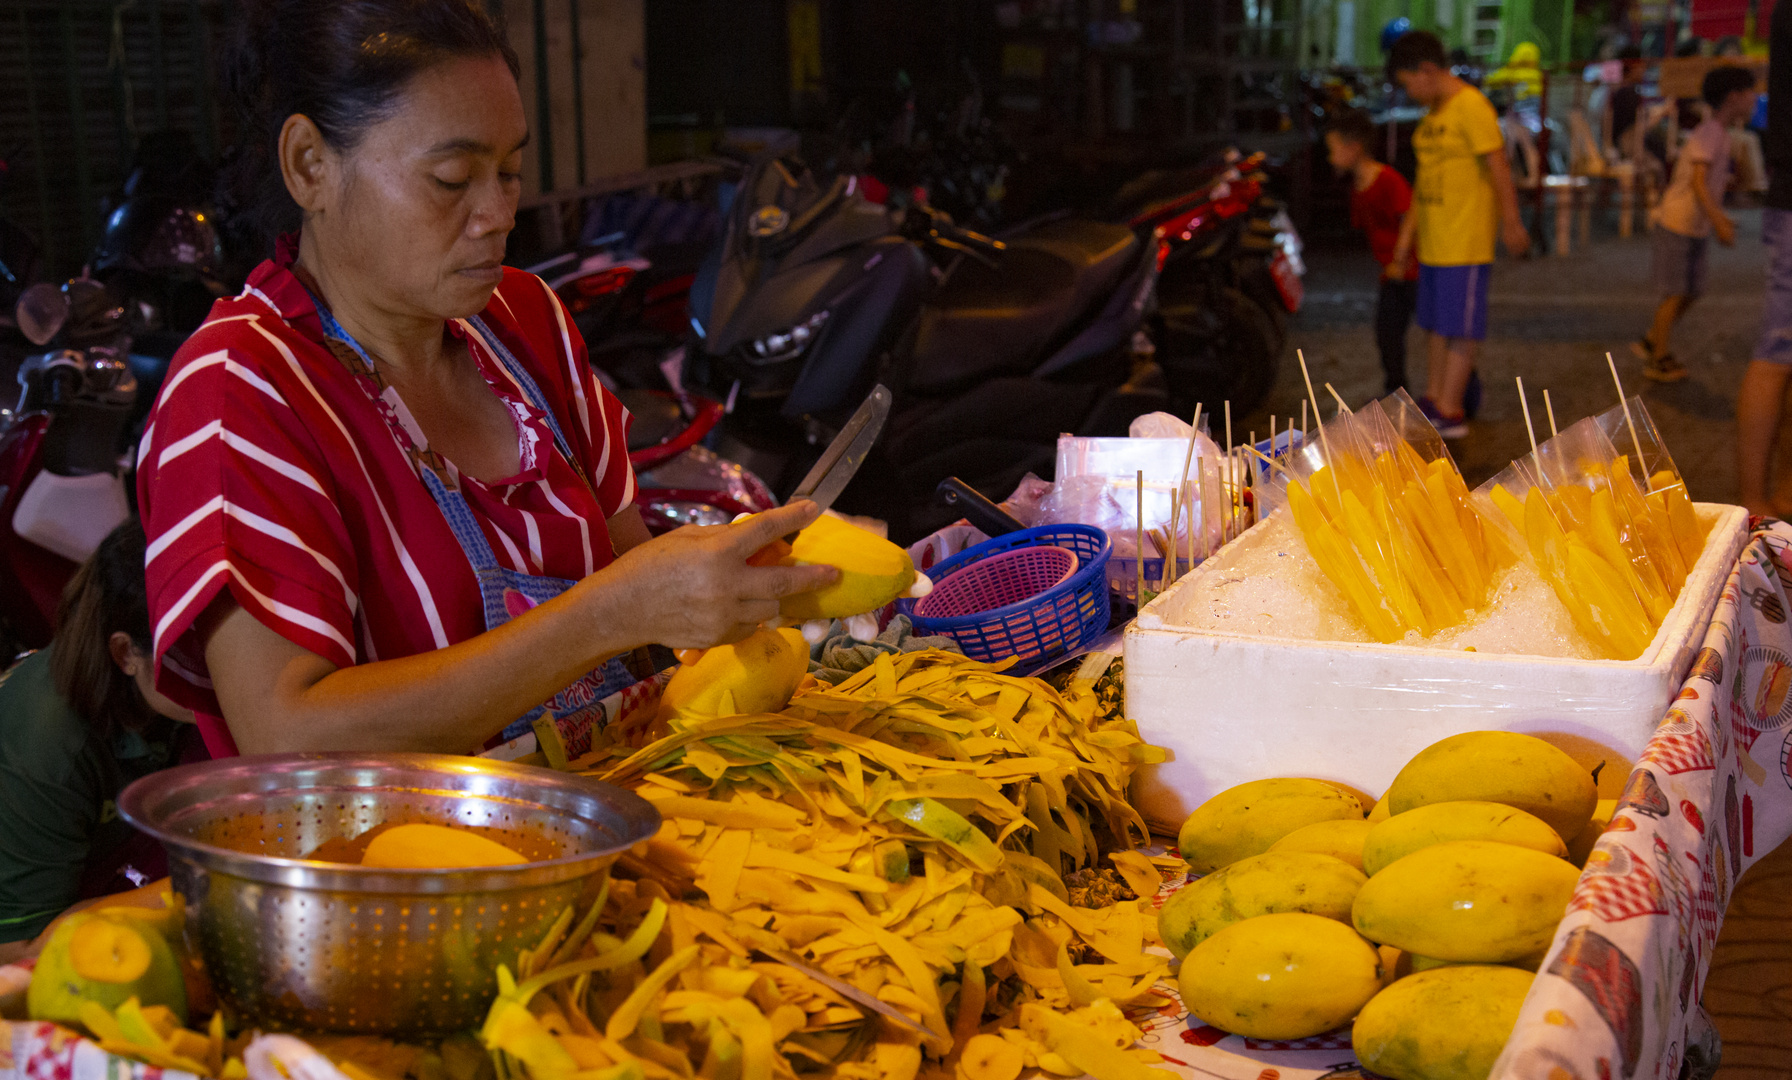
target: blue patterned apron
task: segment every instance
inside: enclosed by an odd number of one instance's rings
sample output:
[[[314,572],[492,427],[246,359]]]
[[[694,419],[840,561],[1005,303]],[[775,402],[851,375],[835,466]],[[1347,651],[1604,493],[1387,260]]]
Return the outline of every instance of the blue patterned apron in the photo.
[[[522,573],[500,566],[489,543],[461,492],[427,463],[412,455],[418,473],[466,556],[478,582],[486,629],[493,630],[528,610],[563,593],[576,583],[570,580]],[[556,767],[586,752],[606,719],[604,699],[640,681],[618,656],[592,670],[508,726],[487,747],[513,742],[533,732],[540,747]],[[528,402],[544,416],[559,451],[587,486],[591,486],[537,383],[480,317],[467,320],[521,389]],[[325,335],[350,348],[370,372],[375,370],[371,357],[314,296],[314,303]],[[381,409],[390,426],[392,417]],[[406,441],[393,434],[402,447]]]

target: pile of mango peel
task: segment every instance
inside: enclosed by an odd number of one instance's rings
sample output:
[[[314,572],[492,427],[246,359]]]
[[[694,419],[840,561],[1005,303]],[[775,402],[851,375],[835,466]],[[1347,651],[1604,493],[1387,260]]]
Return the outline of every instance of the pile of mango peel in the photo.
[[[1168,755],[1142,743],[1129,721],[1100,714],[1089,683],[1065,691],[942,651],[886,656],[840,685],[800,692],[782,712],[670,720],[670,732],[638,746],[609,745],[577,764],[589,775],[633,789],[657,804],[665,820],[659,835],[624,858],[578,926],[568,910],[545,941],[499,975],[501,992],[480,1035],[499,1063],[499,1080],[759,1079],[815,1074],[870,1080],[1013,1080],[1025,1069],[1111,1080],[1162,1077],[1122,1008],[1167,1004],[1154,988],[1168,973],[1150,904],[1162,879],[1154,862],[1133,850],[1148,834],[1124,794],[1135,767]],[[1064,874],[1095,863],[1104,849],[1140,898],[1096,910],[1070,906]],[[854,1000],[863,994],[896,1012],[898,1020]]]

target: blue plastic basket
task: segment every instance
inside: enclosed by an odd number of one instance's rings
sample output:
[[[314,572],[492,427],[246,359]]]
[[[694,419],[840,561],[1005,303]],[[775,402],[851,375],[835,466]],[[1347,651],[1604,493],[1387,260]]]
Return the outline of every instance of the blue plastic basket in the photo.
[[[970,658],[993,663],[1015,655],[1022,659],[1011,671],[1023,675],[1042,669],[1106,631],[1110,616],[1106,568],[1112,545],[1104,530],[1082,525],[1065,524],[1024,529],[977,544],[926,571],[936,583],[957,570],[988,557],[1019,548],[1051,544],[1071,550],[1078,558],[1077,570],[1065,582],[1022,602],[970,615],[947,618],[928,618],[915,616],[916,600],[898,600],[898,610],[911,618],[916,635],[952,637]]]

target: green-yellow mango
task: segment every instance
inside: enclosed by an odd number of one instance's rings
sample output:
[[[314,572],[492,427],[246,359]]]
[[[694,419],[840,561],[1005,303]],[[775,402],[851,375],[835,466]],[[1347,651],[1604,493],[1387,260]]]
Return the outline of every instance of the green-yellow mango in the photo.
[[[1444,960],[1407,953],[1402,953],[1408,959],[1409,974],[1452,966],[1464,966],[1461,962]],[[1547,948],[1511,961],[1506,962],[1502,965],[1534,973],[1538,971],[1547,954]]]
[[[1207,800],[1191,814],[1178,833],[1179,852],[1197,874],[1205,874],[1238,860],[1266,852],[1271,845],[1298,828],[1325,820],[1362,820],[1362,806],[1355,797],[1324,781],[1293,778],[1277,778],[1247,782],[1226,790]]]
[[[1371,940],[1439,960],[1495,964],[1513,961],[1548,947],[1580,873],[1565,860],[1524,847],[1488,841],[1463,840],[1430,845],[1404,857],[1369,879],[1352,905],[1355,928]]]
[[[1598,801],[1591,819],[1578,835],[1569,842],[1567,858],[1577,866],[1584,868],[1592,850],[1598,839],[1609,825],[1616,811],[1617,799],[1603,799]]]
[[[1228,1032],[1261,1039],[1297,1039],[1322,1034],[1347,1023],[1382,987],[1379,950],[1344,923],[1317,915],[1293,912],[1264,915],[1227,926],[1198,945],[1183,962],[1178,976],[1183,1003],[1198,1019]]]
[[[1437,843],[1456,840],[1486,840],[1526,847],[1559,857],[1565,855],[1567,849],[1559,835],[1541,819],[1507,804],[1472,800],[1463,800],[1422,805],[1372,827],[1362,849],[1363,870],[1371,876],[1412,852]]]
[[[1392,1080],[1486,1080],[1511,1034],[1534,976],[1512,967],[1475,965],[1446,967],[1416,973],[1389,986],[1368,1003],[1357,1016],[1352,1035],[1353,1050],[1362,1067]]]
[[[57,924],[38,959],[27,990],[27,1009],[32,1020],[47,1020],[73,1026],[81,1023],[80,1005],[87,1000],[111,1011],[134,997],[144,1006],[157,1005],[169,1008],[184,1025],[187,1018],[187,997],[181,966],[170,946],[146,921],[85,910],[66,917]]]
[[[1364,843],[1374,825],[1366,820],[1339,819],[1319,822],[1296,829],[1271,845],[1269,852],[1310,852],[1333,856],[1360,870],[1364,870],[1363,855]]]
[[[1542,819],[1562,837],[1576,837],[1591,818],[1598,797],[1593,777],[1564,752],[1537,737],[1506,731],[1475,731],[1448,737],[1418,753],[1398,774],[1387,792],[1389,808],[1394,817],[1431,803],[1464,800],[1492,801],[1515,807]]]
[[[1360,871],[1335,857],[1309,852],[1272,852],[1239,860],[1191,883],[1172,896],[1159,913],[1160,938],[1180,960],[1207,938],[1234,923],[1272,913],[1303,912],[1350,923],[1353,900],[1367,879]]]

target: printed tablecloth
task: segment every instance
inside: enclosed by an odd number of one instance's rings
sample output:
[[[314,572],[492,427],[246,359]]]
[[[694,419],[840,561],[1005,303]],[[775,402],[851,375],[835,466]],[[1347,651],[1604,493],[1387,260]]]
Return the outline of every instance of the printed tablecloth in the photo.
[[[1693,669],[1630,777],[1611,824],[1597,844],[1492,1080],[1670,1080],[1686,1061],[1695,1078],[1714,1068],[1718,1040],[1698,1000],[1729,896],[1745,869],[1792,835],[1792,554],[1792,525],[1771,521],[1756,529],[1727,582]],[[1365,1075],[1352,1058],[1348,1029],[1295,1042],[1253,1040],[1219,1031],[1188,1016],[1165,983],[1170,1005],[1134,1015],[1147,1045],[1164,1056],[1168,1070],[1199,1080],[1344,1080]],[[185,1080],[181,1075],[123,1061],[49,1024],[0,1024],[0,1080]]]

